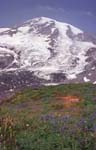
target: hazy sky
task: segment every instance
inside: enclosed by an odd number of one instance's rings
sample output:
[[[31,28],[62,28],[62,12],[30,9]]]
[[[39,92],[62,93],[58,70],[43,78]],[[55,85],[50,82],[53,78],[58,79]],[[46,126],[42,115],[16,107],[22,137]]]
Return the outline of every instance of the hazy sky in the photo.
[[[41,16],[49,17],[55,19],[59,21],[63,21],[69,23],[70,23],[88,32],[95,32],[96,34],[96,0],[0,0],[0,26],[2,27],[6,27],[13,26],[18,24],[22,24],[25,21],[29,19]]]

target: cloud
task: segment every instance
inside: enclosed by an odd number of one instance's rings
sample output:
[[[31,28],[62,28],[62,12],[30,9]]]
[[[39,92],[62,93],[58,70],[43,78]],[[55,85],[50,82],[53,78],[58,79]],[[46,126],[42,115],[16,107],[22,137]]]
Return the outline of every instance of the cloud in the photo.
[[[84,14],[90,17],[96,17],[91,11],[85,11]]]
[[[51,11],[56,11],[57,12],[58,11],[64,13],[66,10],[62,8],[58,8],[49,6],[45,6],[39,5],[38,8],[43,9],[45,9]]]

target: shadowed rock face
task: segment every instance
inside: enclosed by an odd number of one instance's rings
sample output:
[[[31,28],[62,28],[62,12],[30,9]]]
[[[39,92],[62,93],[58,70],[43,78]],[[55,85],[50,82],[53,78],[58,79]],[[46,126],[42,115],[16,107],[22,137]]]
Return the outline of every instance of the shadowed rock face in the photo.
[[[51,82],[56,83],[58,83],[58,81],[61,83],[65,81],[66,77],[63,73],[53,73],[51,76]]]
[[[26,71],[22,71],[20,72],[15,72],[17,73],[12,72],[4,73],[0,74],[0,99],[6,99],[4,98],[9,97],[15,93],[16,91],[21,90],[28,87],[32,87],[37,88],[44,84],[46,82],[42,79],[37,78],[39,77],[33,76],[35,75],[31,72]]]
[[[70,26],[68,26],[68,29],[66,33],[70,39],[76,40],[75,39],[79,41],[86,42],[93,42],[91,43],[96,44],[96,36],[95,35],[91,35],[91,34],[85,32],[77,34],[77,35],[73,33]]]
[[[68,31],[67,29],[66,33],[70,39],[74,39],[75,37],[75,35],[72,31],[70,26],[68,26]]]
[[[0,69],[4,69],[5,68],[9,65],[11,64],[14,59],[12,55],[4,54],[0,56]]]
[[[78,34],[78,40],[81,40],[85,42],[90,42],[90,41],[94,44],[96,44],[96,37],[90,34],[84,32],[83,34]]]
[[[3,89],[3,90],[14,89],[22,88],[23,87],[33,85],[33,86],[38,85],[41,83],[42,84],[41,82],[43,82],[43,80],[40,81],[38,77],[37,79],[36,75],[35,77],[32,72],[24,71],[20,71],[22,72],[13,73],[15,72],[3,73],[0,75],[0,82],[1,82],[0,86],[1,88],[2,87],[1,89],[0,87],[0,89],[2,90],[3,87]]]
[[[18,90],[28,87],[38,87],[42,85],[53,84],[77,83],[90,82],[95,83],[96,81],[96,37],[92,35],[80,31],[76,28],[74,29],[71,25],[65,24],[64,25],[56,22],[56,21],[44,18],[38,18],[32,20],[25,23],[20,27],[11,28],[4,31],[0,32],[0,94],[2,98],[5,95],[11,94]],[[81,67],[80,65],[81,62]],[[3,90],[3,95],[2,93]]]
[[[18,32],[18,29],[17,28],[13,28],[13,29],[8,30],[0,33],[1,37],[3,35],[10,35],[11,37]]]
[[[87,64],[85,69],[87,70],[85,71],[89,70],[95,70],[96,64],[96,48],[91,48],[87,51],[86,55],[87,57],[86,62],[88,62],[88,64]],[[93,68],[94,69],[92,69],[92,68]]]
[[[44,35],[50,35],[51,33],[51,28],[55,27],[54,26],[54,22],[53,22],[49,24],[47,23],[45,23],[41,25],[39,24],[34,24],[29,26],[31,27],[28,32],[30,33],[30,32],[34,31],[34,28],[36,30],[37,34],[41,34],[42,33]]]

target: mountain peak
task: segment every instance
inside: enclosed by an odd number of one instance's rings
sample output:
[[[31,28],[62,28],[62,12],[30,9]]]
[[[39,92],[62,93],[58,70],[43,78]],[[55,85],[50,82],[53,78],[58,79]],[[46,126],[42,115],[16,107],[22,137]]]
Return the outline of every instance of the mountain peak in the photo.
[[[87,82],[89,81],[93,83],[96,81],[95,73],[96,63],[96,39],[91,36],[86,34],[81,30],[69,24],[61,22],[56,21],[56,20],[44,17],[38,17],[40,18],[35,18],[27,21],[21,26],[15,28],[1,29],[0,34],[0,74],[4,73],[6,76],[10,74],[14,78],[18,79],[18,74],[24,77],[21,79],[17,81],[20,82],[23,80],[24,84],[28,83],[28,85],[33,84],[30,81],[34,79],[34,82],[40,81],[41,83],[41,80],[43,84],[48,83],[58,83],[81,82]],[[26,72],[26,76],[23,76],[25,73]],[[12,79],[12,84],[13,82],[14,79]],[[25,82],[25,77],[27,78]]]
[[[30,26],[34,25],[32,26],[38,25],[42,25],[44,27],[43,25],[47,26],[54,25],[54,27],[58,28],[64,31],[65,29],[66,31],[69,27],[72,31],[73,32],[75,33],[73,34],[83,33],[83,31],[78,28],[73,26],[70,24],[58,21],[50,18],[44,17],[36,17],[38,18],[34,18],[30,20],[29,20],[22,25],[25,26]]]
[[[42,21],[42,20],[47,22],[51,21],[55,21],[57,20],[53,19],[47,17],[41,16],[42,17],[37,17],[29,20],[26,22],[37,21]]]

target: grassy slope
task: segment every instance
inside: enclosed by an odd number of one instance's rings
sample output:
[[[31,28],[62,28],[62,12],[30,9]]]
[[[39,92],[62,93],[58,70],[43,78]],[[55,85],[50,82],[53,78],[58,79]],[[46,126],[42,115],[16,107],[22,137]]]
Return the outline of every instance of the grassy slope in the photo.
[[[15,94],[15,96],[11,98],[8,102],[4,103],[0,106],[0,114],[1,118],[9,118],[9,122],[13,122],[9,124],[11,124],[12,129],[15,133],[14,134],[15,144],[13,144],[15,150],[15,149],[22,150],[58,150],[62,150],[66,149],[71,150],[81,150],[83,149],[96,150],[95,139],[96,139],[95,132],[95,126],[96,96],[96,89],[95,85],[89,84],[72,84],[68,85],[62,85],[51,87],[43,87],[39,89],[27,89],[21,92]],[[64,99],[67,96],[71,96],[69,97],[75,96],[80,101],[76,102],[70,102],[70,101],[66,103]],[[8,150],[8,146],[9,146],[9,150],[14,149],[12,148],[10,148],[10,138],[8,143],[6,143],[6,137],[5,140],[5,146]],[[0,128],[1,129],[2,129],[5,125],[4,120]],[[5,133],[1,130],[1,134],[7,134],[7,130]],[[8,126],[8,134],[10,134],[9,131],[10,126],[9,128]],[[91,119],[93,116],[93,120]],[[2,149],[3,150],[3,146]]]

